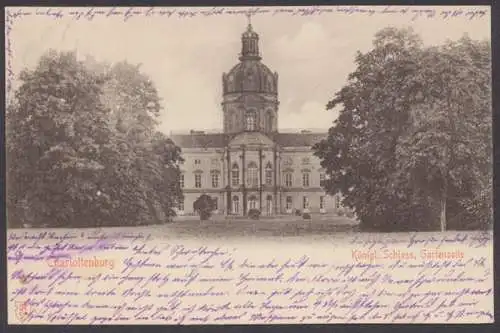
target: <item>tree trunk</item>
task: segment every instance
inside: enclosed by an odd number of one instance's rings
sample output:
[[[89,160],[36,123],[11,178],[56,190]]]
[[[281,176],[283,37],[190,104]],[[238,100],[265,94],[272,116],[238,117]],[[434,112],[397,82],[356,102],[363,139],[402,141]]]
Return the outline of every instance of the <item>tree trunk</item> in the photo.
[[[448,164],[449,166],[448,159],[448,147],[445,147],[445,161],[447,161],[445,169],[442,176],[443,176],[443,187],[441,192],[440,209],[440,228],[441,232],[446,231],[447,226],[446,215],[447,202],[448,188]]]
[[[441,210],[440,219],[440,226],[441,232],[446,231],[446,222],[447,224],[446,218],[447,198],[447,182],[445,179],[445,184],[442,192],[440,206]]]

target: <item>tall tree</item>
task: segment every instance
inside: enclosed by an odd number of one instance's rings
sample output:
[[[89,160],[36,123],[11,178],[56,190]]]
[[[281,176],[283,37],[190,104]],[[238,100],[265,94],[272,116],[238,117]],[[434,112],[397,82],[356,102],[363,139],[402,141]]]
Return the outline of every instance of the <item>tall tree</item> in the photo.
[[[22,83],[7,111],[7,133],[8,203],[9,225],[18,226],[23,224],[59,226],[97,226],[149,224],[168,219],[174,214],[174,209],[182,195],[178,184],[179,174],[180,150],[167,138],[155,130],[156,120],[160,110],[160,101],[153,83],[134,66],[124,63],[111,66],[88,60],[82,62],[77,60],[75,53],[59,53],[52,51],[41,58],[35,70],[26,70],[21,75]]]
[[[100,209],[100,202],[98,180],[104,167],[101,155],[103,147],[109,142],[112,135],[108,125],[108,111],[100,101],[103,79],[88,71],[76,58],[74,53],[60,53],[50,51],[40,59],[37,67],[31,71],[23,71],[20,76],[21,85],[15,95],[15,101],[9,107],[6,115],[7,121],[7,145],[8,189],[11,205],[7,210],[12,212],[11,218],[23,220],[35,225],[45,224],[58,226],[65,225],[82,225],[92,221],[107,220],[106,212]]]
[[[417,35],[407,29],[402,30],[387,28],[376,34],[372,51],[365,54],[359,53],[356,58],[357,68],[349,77],[349,81],[328,104],[327,109],[342,106],[339,117],[329,132],[328,138],[314,147],[330,177],[325,187],[330,193],[343,192],[345,204],[355,209],[363,226],[381,230],[410,230],[435,229],[439,223],[444,229],[447,215],[459,216],[464,214],[463,203],[486,186],[489,175],[487,166],[491,157],[491,147],[488,143],[491,139],[489,97],[489,78],[487,45],[465,39],[440,48],[424,48]],[[476,157],[475,167],[465,161]],[[471,108],[466,116],[461,114]],[[470,179],[482,179],[475,183]],[[453,206],[452,210],[446,210],[447,206]],[[483,133],[476,133],[480,127]]]
[[[174,213],[173,209],[177,204],[182,194],[178,185],[179,175],[180,150],[168,139],[156,130],[157,121],[161,108],[158,93],[150,78],[140,72],[140,66],[132,65],[125,62],[121,62],[104,69],[108,79],[104,88],[103,101],[111,110],[110,122],[115,131],[114,143],[119,148],[110,150],[119,153],[112,158],[115,162],[107,166],[106,170],[112,183],[107,185],[108,191],[114,194],[116,204],[123,208],[119,211],[128,217],[128,222],[133,224],[152,223],[158,223],[171,217]],[[103,67],[94,66],[102,71]],[[123,191],[124,187],[129,190]]]
[[[401,171],[414,175],[413,179],[420,182],[417,186],[430,189],[430,195],[439,203],[440,219],[440,229],[463,227],[462,223],[478,225],[471,220],[481,218],[470,216],[467,222],[467,206],[475,198],[481,197],[483,193],[491,191],[492,170],[491,165],[492,150],[491,113],[491,75],[489,43],[477,42],[465,37],[456,42],[449,42],[443,46],[430,48],[422,52],[419,74],[422,81],[422,95],[425,99],[425,103],[416,106],[412,111],[412,124],[400,142],[398,166]],[[481,199],[489,201],[484,195]]]

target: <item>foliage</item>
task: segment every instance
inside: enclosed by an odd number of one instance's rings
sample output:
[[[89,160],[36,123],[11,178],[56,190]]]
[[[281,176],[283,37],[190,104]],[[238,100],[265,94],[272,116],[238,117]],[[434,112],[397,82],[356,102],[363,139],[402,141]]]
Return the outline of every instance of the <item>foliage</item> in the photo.
[[[121,208],[117,210],[116,221],[127,221],[132,225],[138,224],[159,223],[168,219],[176,213],[173,209],[177,204],[182,195],[178,180],[180,173],[178,164],[181,160],[180,151],[169,138],[155,130],[156,119],[160,111],[160,100],[156,90],[149,78],[140,72],[139,67],[124,62],[115,64],[104,70],[108,78],[103,88],[104,92],[102,96],[103,103],[111,109],[110,124],[114,128],[115,137],[112,158],[116,163],[109,164],[107,180],[114,181],[106,184],[106,188],[114,194],[115,205]],[[133,187],[133,192],[121,190],[128,187]]]
[[[311,215],[308,213],[303,213],[302,217],[303,217],[304,220],[311,220]]]
[[[165,217],[171,216],[175,205],[181,194],[178,182],[179,149],[167,138],[154,130],[155,118],[159,111],[159,98],[151,82],[139,72],[138,67],[120,63],[112,67],[102,65],[99,71],[78,60],[74,53],[50,51],[42,57],[34,70],[24,70],[20,76],[21,84],[6,112],[7,146],[7,206],[9,226],[20,226],[26,223],[35,226],[103,226],[159,222],[158,212]],[[123,116],[129,122],[119,121]]]
[[[259,219],[261,214],[260,210],[256,209],[251,209],[248,211],[248,215],[251,219],[256,220],[258,220]]]
[[[302,215],[302,211],[299,209],[295,209],[294,212],[295,216],[301,216]]]
[[[328,137],[314,147],[315,154],[320,157],[329,177],[325,184],[326,190],[331,194],[342,192],[344,206],[354,209],[364,228],[378,230],[435,230],[444,222],[447,228],[468,229],[486,225],[491,212],[483,205],[478,205],[482,194],[491,193],[491,152],[490,57],[488,43],[473,41],[466,37],[439,47],[424,48],[419,38],[410,29],[400,30],[388,28],[376,33],[373,50],[365,54],[359,53],[356,58],[357,69],[349,75],[349,81],[326,106],[329,110],[341,105],[339,117],[329,131]]]
[[[205,194],[203,194],[193,203],[193,207],[194,211],[198,213],[200,217],[200,220],[208,220],[211,216],[213,212],[215,209],[215,203],[213,199],[209,196]]]

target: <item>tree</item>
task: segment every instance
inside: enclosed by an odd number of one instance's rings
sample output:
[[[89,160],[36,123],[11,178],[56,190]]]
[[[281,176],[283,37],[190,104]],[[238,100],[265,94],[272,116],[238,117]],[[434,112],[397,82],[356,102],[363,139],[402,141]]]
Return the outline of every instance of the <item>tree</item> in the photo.
[[[329,132],[327,139],[317,144],[314,148],[330,178],[326,183],[326,190],[331,193],[342,192],[345,205],[354,208],[364,227],[380,230],[426,230],[445,226],[446,216],[452,216],[451,220],[464,215],[466,202],[483,192],[491,176],[490,168],[491,160],[491,109],[489,105],[489,58],[487,44],[474,42],[466,38],[442,47],[424,48],[419,39],[411,30],[388,28],[379,32],[375,37],[373,50],[365,54],[358,53],[356,58],[357,68],[349,77],[348,83],[327,106],[327,110],[342,105],[339,117]],[[461,223],[455,223],[452,228],[460,228]]]
[[[52,51],[42,57],[36,69],[24,71],[21,75],[22,83],[7,111],[7,124],[8,210],[10,225],[20,226],[25,223],[36,225],[65,226],[92,226],[131,225],[157,223],[171,218],[182,194],[179,185],[180,149],[168,138],[156,130],[156,118],[160,111],[160,100],[153,84],[136,66],[121,63],[111,66],[88,59],[84,62],[77,60],[74,52],[60,53]]]
[[[207,220],[211,217],[212,213],[215,209],[215,204],[214,200],[207,195],[206,194],[202,194],[193,204],[193,209],[199,214],[200,218],[200,220]]]
[[[9,219],[14,226],[27,222],[34,225],[49,225],[58,226],[69,225],[78,226],[94,221],[98,223],[108,218],[106,197],[99,194],[98,180],[104,167],[101,155],[104,146],[110,142],[112,134],[107,121],[108,111],[100,101],[103,78],[88,71],[76,58],[74,53],[59,53],[51,51],[41,58],[36,69],[23,71],[20,76],[21,84],[6,114],[7,134],[7,157],[9,204],[8,209]]]
[[[449,42],[443,46],[430,48],[421,53],[420,79],[426,84],[421,86],[425,102],[411,110],[412,122],[405,135],[401,138],[397,164],[400,171],[413,175],[412,180],[417,182],[416,186],[428,189],[428,193],[439,203],[440,229],[444,231],[448,228],[459,229],[488,225],[490,219],[485,219],[484,212],[470,215],[472,202],[478,203],[478,197],[491,202],[483,194],[491,191],[492,168],[491,121],[490,89],[491,77],[489,43],[475,42],[466,36],[456,42]],[[485,206],[479,210],[489,209]]]
[[[175,215],[173,208],[177,205],[182,195],[179,185],[179,165],[181,161],[180,150],[173,142],[164,135],[156,130],[157,121],[161,108],[158,93],[149,77],[140,72],[140,66],[131,65],[125,62],[121,62],[107,68],[93,64],[93,68],[106,72],[108,79],[104,87],[103,102],[112,110],[110,120],[116,134],[114,142],[120,149],[112,149],[117,153],[113,158],[114,162],[108,165],[108,179],[114,181],[107,186],[116,199],[116,205],[123,207],[119,211],[123,216],[115,218],[122,221],[126,216],[130,224],[157,223],[169,219]],[[131,190],[122,191],[123,187]]]
[[[171,219],[176,214],[174,209],[182,197],[182,193],[179,184],[180,171],[179,164],[182,160],[180,154],[180,148],[164,135],[156,130],[157,120],[161,110],[160,101],[157,90],[149,77],[142,73],[139,66],[134,65],[123,62],[108,66],[88,60],[87,65],[99,73],[104,73],[108,78],[103,89],[102,101],[110,110],[110,123],[115,135],[108,159],[110,163],[106,165],[106,176],[104,186],[113,197],[115,206],[120,207],[116,212],[115,221],[125,221],[133,225],[139,224],[160,223]]]

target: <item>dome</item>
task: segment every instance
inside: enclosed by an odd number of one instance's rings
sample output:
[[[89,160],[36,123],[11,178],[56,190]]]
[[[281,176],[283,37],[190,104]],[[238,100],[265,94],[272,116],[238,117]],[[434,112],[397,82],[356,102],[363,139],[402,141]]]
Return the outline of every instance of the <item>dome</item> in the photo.
[[[223,86],[224,94],[228,93],[243,92],[255,92],[277,94],[277,75],[272,72],[266,65],[257,60],[247,61],[242,61],[231,69],[228,74],[225,74],[223,78]]]

